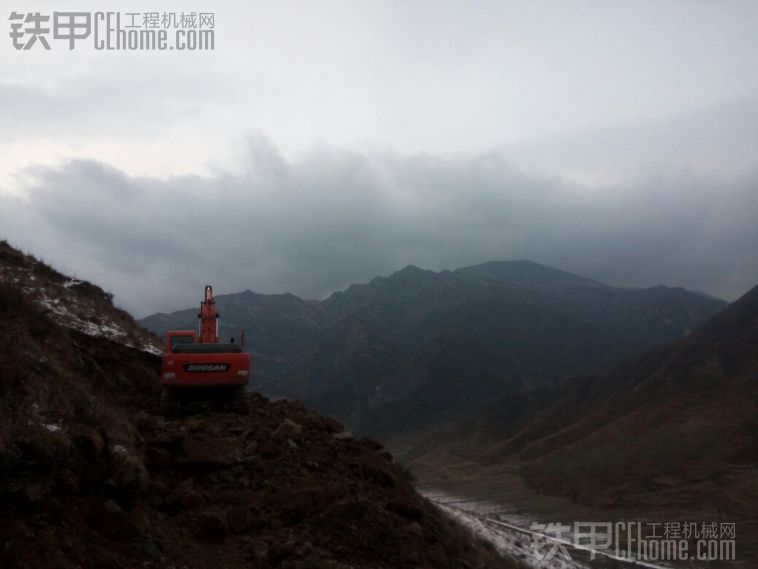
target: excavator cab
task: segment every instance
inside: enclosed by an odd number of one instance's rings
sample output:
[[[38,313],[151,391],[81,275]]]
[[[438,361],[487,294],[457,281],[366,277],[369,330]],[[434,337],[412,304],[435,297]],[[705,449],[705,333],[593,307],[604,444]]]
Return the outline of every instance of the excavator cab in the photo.
[[[173,352],[178,346],[180,349],[182,344],[192,344],[198,341],[196,332],[187,330],[189,331],[169,331],[166,335],[166,352]]]
[[[250,356],[244,350],[244,344],[220,343],[218,336],[218,316],[211,286],[206,286],[204,299],[200,306],[198,332],[191,330],[170,331],[166,332],[166,344],[161,366],[161,409],[164,414],[170,415],[180,412],[185,400],[197,393],[219,395],[228,402],[234,411],[243,412],[247,410],[248,402],[246,386],[250,378]]]

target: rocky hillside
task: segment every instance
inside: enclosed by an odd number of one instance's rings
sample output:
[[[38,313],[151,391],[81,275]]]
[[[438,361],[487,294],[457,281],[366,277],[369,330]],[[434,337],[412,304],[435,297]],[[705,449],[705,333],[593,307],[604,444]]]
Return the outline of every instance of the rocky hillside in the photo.
[[[111,295],[92,283],[65,276],[48,265],[30,255],[24,254],[11,246],[5,241],[0,241],[0,283],[23,292],[24,296],[34,303],[59,325],[75,329],[88,335],[108,338],[121,344],[157,354],[161,353],[162,347],[157,337],[136,324],[130,314],[113,306]]]
[[[496,557],[417,494],[391,455],[373,440],[353,438],[336,420],[323,418],[297,402],[273,402],[253,394],[250,414],[238,415],[200,404],[194,415],[168,420],[157,415],[159,358],[145,351],[57,324],[60,315],[46,308],[22,283],[0,284],[0,534],[0,565],[4,568],[132,568],[136,567],[215,568],[398,568],[407,567],[494,568],[515,566]],[[125,328],[126,337],[139,337],[138,329]]]
[[[265,393],[302,399],[317,409],[345,421],[352,429],[388,440],[405,433],[436,428],[502,396],[558,381],[566,376],[598,372],[659,343],[678,339],[725,306],[725,302],[679,288],[623,289],[526,261],[491,263],[438,273],[410,266],[390,276],[352,287],[321,302],[305,301],[292,295],[261,295],[249,292],[216,297],[222,316],[222,336],[237,336],[244,327],[255,364],[256,382]],[[193,308],[171,314],[157,314],[141,321],[147,328],[160,335],[168,329],[195,327],[197,310]]]

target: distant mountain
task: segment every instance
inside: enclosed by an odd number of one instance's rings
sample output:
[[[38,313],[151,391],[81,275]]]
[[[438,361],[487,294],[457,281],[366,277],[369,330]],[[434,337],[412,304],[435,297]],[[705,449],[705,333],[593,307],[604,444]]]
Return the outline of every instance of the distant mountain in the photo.
[[[758,508],[758,492],[754,481],[758,478],[758,286],[683,339],[652,351],[609,372],[567,380],[556,386],[503,398],[417,444],[407,455],[417,469],[430,475],[439,466],[486,464],[485,471],[500,471],[508,466],[518,466],[531,485],[541,491],[568,495],[579,501],[609,505],[717,505],[725,511]]]
[[[580,319],[588,319],[604,333],[640,350],[671,341],[687,333],[713,313],[710,307],[725,305],[722,301],[711,296],[677,287],[623,288],[609,286],[599,282],[524,260],[509,262],[494,262],[458,269],[457,273],[499,282],[505,282],[559,297],[564,301],[566,309]],[[692,295],[699,295],[712,302],[698,303]]]
[[[500,396],[559,381],[564,376],[598,372],[659,343],[675,341],[726,305],[722,301],[679,288],[626,289],[614,287],[527,261],[487,263],[454,271],[435,272],[409,266],[388,277],[378,277],[368,283],[355,285],[322,301],[306,301],[291,295],[261,295],[250,292],[218,296],[222,336],[237,336],[241,327],[246,329],[249,350],[254,357],[254,387],[270,395],[296,397],[347,422],[353,429],[386,438],[447,423]],[[169,329],[195,327],[196,308],[168,314],[153,315],[140,322],[159,335]]]
[[[550,293],[565,294],[573,290],[585,288],[594,289],[611,289],[611,287],[594,280],[572,274],[526,260],[518,260],[516,261],[494,261],[457,269],[456,273],[482,279],[505,282],[528,288]]]

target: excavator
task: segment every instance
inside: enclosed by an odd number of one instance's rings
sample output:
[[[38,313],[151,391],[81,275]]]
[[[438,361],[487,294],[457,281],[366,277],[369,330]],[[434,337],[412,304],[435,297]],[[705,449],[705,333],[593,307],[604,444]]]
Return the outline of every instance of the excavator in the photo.
[[[199,322],[198,331],[190,330],[168,331],[165,338],[165,348],[161,366],[161,410],[166,416],[181,413],[184,402],[193,394],[202,393],[220,395],[236,413],[248,411],[248,400],[245,387],[250,378],[250,355],[244,351],[244,330],[240,336],[240,343],[220,343],[218,332],[219,316],[214,298],[212,286],[206,285],[198,316]]]

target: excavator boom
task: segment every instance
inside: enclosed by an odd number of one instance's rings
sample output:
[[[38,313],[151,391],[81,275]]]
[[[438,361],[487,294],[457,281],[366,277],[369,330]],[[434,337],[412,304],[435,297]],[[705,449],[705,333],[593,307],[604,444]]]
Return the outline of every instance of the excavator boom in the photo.
[[[206,284],[205,289],[204,299],[201,303],[199,316],[199,343],[210,344],[218,343],[218,322],[219,314],[217,313],[212,286]]]

